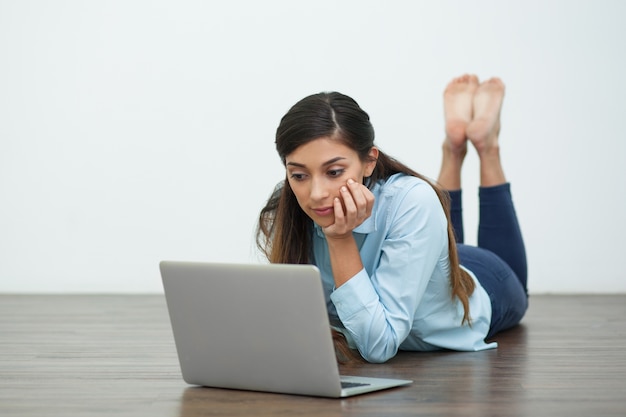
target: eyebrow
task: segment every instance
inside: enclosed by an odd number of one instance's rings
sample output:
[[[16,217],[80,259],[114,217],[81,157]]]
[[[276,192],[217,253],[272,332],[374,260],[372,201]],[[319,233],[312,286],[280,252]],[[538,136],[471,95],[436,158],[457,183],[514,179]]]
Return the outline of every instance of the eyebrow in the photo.
[[[343,157],[338,156],[338,157],[333,158],[323,163],[322,166],[326,166],[331,165],[341,160],[343,160],[347,158]],[[285,165],[298,167],[302,168],[306,168],[306,165],[304,164],[299,163],[295,162],[287,162],[287,164]]]

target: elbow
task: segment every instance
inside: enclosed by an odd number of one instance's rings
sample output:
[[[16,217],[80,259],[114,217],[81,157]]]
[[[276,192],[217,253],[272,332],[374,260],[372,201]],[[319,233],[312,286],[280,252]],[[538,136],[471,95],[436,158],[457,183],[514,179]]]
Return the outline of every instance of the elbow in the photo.
[[[366,357],[368,358],[364,358],[368,363],[377,364],[382,364],[388,361],[391,357],[384,358],[376,357]]]
[[[360,352],[360,353],[364,360],[370,363],[381,364],[386,362],[392,358],[397,354],[397,348],[390,348],[388,349],[381,349],[379,350],[375,349],[369,350],[366,352]]]
[[[358,350],[364,360],[370,363],[384,363],[396,356],[399,349],[400,343],[397,332],[393,328],[389,328],[384,331],[379,333],[379,337],[373,338],[368,338],[367,343],[361,344],[357,343]],[[370,332],[371,334],[375,332]]]

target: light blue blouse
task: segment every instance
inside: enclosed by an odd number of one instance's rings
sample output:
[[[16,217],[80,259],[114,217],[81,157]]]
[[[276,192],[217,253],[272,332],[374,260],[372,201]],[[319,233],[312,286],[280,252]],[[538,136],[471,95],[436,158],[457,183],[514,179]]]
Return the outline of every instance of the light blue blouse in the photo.
[[[331,325],[344,333],[352,347],[356,348],[368,362],[384,362],[393,357],[400,350],[418,351],[444,349],[472,351],[497,347],[495,343],[487,344],[483,341],[489,330],[491,315],[491,304],[487,294],[469,270],[477,285],[469,301],[472,325],[462,324],[463,308],[459,300],[450,296],[447,221],[437,195],[429,184],[418,178],[401,174],[397,174],[376,184],[372,189],[375,199],[372,215],[352,232],[358,245],[364,268],[341,287],[335,289],[325,236],[319,225],[314,225],[313,242],[313,262],[321,271]]]

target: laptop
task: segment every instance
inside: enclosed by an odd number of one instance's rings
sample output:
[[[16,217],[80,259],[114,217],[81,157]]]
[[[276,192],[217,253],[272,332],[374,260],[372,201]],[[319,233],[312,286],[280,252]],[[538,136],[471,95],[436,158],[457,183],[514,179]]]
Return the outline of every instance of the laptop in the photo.
[[[340,376],[333,345],[319,269],[312,265],[200,263],[195,262],[161,261],[160,268],[166,300],[183,379],[189,384],[212,387],[339,398],[410,384],[410,380],[376,378],[354,376]]]

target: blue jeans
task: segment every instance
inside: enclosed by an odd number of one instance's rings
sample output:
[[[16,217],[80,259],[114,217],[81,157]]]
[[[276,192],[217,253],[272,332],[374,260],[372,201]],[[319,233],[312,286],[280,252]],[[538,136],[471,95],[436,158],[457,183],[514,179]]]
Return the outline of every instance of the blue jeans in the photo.
[[[449,192],[451,199],[451,218],[455,233],[460,263],[474,273],[491,300],[492,316],[488,339],[503,330],[515,326],[520,322],[528,307],[527,276],[527,267],[525,247],[512,200],[509,183],[497,186],[479,188],[480,209],[478,235],[478,247],[463,244],[464,240],[462,213],[461,190]]]

